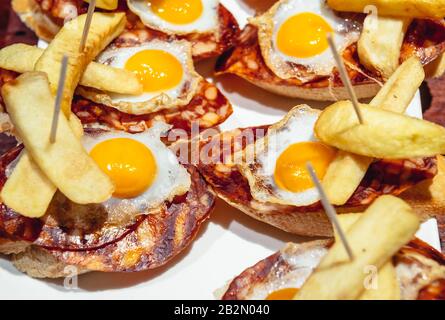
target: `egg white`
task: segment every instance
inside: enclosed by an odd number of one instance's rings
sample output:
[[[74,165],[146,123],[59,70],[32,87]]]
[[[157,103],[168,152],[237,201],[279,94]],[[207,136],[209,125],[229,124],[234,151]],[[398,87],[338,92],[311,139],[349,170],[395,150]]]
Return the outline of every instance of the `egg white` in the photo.
[[[113,197],[102,204],[105,208],[109,215],[117,220],[122,217],[118,217],[123,214],[127,215],[137,213],[148,213],[151,209],[155,209],[165,202],[172,200],[174,196],[183,194],[190,189],[191,181],[188,171],[179,163],[177,156],[159,139],[171,126],[161,122],[156,122],[152,127],[143,133],[133,134],[115,131],[111,132],[102,132],[85,134],[81,141],[88,153],[98,144],[111,139],[120,138],[127,138],[135,140],[143,144],[150,149],[155,159],[157,167],[157,172],[153,183],[141,195],[131,198],[125,199]]]
[[[336,64],[330,48],[319,54],[311,57],[301,58],[290,56],[281,51],[277,44],[277,39],[278,33],[281,27],[289,18],[300,13],[310,12],[324,18],[334,31],[333,35],[333,39],[339,52],[343,52],[348,46],[357,41],[360,35],[360,27],[355,21],[344,19],[336,15],[327,5],[324,0],[283,0],[278,3],[262,16],[253,20],[253,23],[259,27],[259,43],[266,63],[271,70],[279,77],[284,79],[297,78],[303,81],[307,81],[317,76],[323,76],[330,75]],[[292,64],[306,67],[307,71],[303,72],[297,68],[292,67]],[[304,32],[304,30],[296,30],[296,36],[298,36],[298,32]],[[308,72],[313,74],[307,75]]]
[[[298,244],[289,243],[286,247],[281,250],[281,256],[282,260],[277,261],[285,261],[286,267],[279,268],[280,262],[278,262],[273,267],[274,272],[270,273],[266,280],[252,284],[243,299],[250,300],[264,300],[272,293],[279,290],[287,288],[301,288],[328,251],[328,249],[320,245],[309,245],[307,248],[301,249]]]
[[[128,6],[132,12],[138,16],[146,26],[166,33],[173,34],[204,33],[213,32],[218,29],[219,21],[218,10],[219,0],[202,0],[203,7],[203,11],[200,17],[192,23],[186,24],[174,24],[163,19],[154,13],[146,0],[127,0]]]
[[[287,148],[293,144],[303,142],[313,142],[317,140],[314,134],[314,125],[318,118],[319,112],[306,106],[301,106],[292,109],[286,118],[281,122],[271,127],[265,137],[256,141],[255,146],[256,153],[254,163],[242,166],[241,170],[248,180],[253,198],[262,202],[266,202],[297,206],[305,206],[313,204],[320,200],[318,190],[314,187],[301,192],[292,192],[282,189],[276,184],[274,174],[277,161],[279,157]]]
[[[151,92],[144,92],[143,94],[135,96],[109,93],[112,103],[128,102],[135,103],[148,101],[155,98],[160,95],[167,95],[170,100],[180,99],[192,86],[190,84],[196,78],[196,74],[193,68],[193,63],[191,60],[191,49],[189,45],[183,41],[175,41],[169,42],[158,40],[154,40],[143,44],[131,47],[119,48],[115,47],[111,47],[107,49],[97,58],[98,62],[117,68],[124,69],[127,61],[133,56],[139,52],[146,50],[162,50],[174,56],[181,63],[183,70],[183,76],[179,84],[165,91]]]

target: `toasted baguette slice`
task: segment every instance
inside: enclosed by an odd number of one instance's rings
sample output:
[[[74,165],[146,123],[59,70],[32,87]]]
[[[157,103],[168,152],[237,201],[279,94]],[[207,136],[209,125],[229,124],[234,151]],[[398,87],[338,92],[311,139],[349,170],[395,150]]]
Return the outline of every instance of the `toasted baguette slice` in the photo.
[[[224,53],[217,61],[215,71],[217,75],[231,74],[240,77],[261,88],[276,94],[289,97],[321,101],[334,101],[350,98],[335,69],[328,76],[314,75],[306,70],[307,75],[313,77],[308,80],[296,78],[281,78],[269,68],[263,55],[259,43],[257,27],[249,23],[241,33],[237,45],[232,49]],[[412,29],[408,32],[402,47],[401,62],[414,55],[418,56],[424,65],[433,61],[439,57],[445,48],[443,40],[436,41],[445,30],[445,25],[439,21],[414,20]],[[369,98],[375,96],[385,81],[382,76],[377,73],[367,69],[362,65],[357,57],[357,47],[355,43],[343,51],[343,59],[346,63],[348,74],[358,98]],[[413,45],[407,38],[412,39],[426,45]],[[431,29],[431,35],[420,31],[425,28]],[[304,66],[295,66],[301,68],[301,73],[305,72]]]
[[[323,210],[317,210],[299,211],[291,210],[286,206],[262,203],[254,200],[247,203],[242,203],[230,198],[227,193],[222,191],[219,187],[208,180],[213,187],[216,194],[230,205],[253,218],[271,225],[287,232],[302,236],[317,237],[329,237],[333,236],[333,232],[331,224]],[[437,156],[438,174],[432,179],[423,182],[402,193],[399,197],[407,202],[420,217],[423,222],[432,217],[440,216],[445,214],[445,195],[443,191],[445,188],[445,158],[441,156]],[[337,207],[337,213],[361,212],[365,210],[367,206],[359,206],[357,207]]]
[[[49,42],[54,38],[60,28],[62,20],[61,16],[66,16],[70,6],[74,3],[76,5],[82,4],[82,14],[86,11],[87,2],[68,0],[50,1],[48,11],[43,11],[40,5],[34,0],[12,0],[12,8],[20,18],[39,38]],[[185,39],[192,43],[193,56],[195,61],[218,56],[235,44],[238,35],[240,31],[238,24],[233,14],[226,9],[221,3],[218,7],[219,31],[217,37],[207,33],[193,33],[175,37],[178,39]],[[127,16],[132,17],[129,23],[129,29],[124,32],[120,40],[134,46],[134,40],[145,41],[153,36],[163,39],[168,39],[172,36],[144,26],[128,8],[122,7],[117,8],[119,9],[108,12],[128,11]],[[118,2],[121,4],[127,2],[123,0]]]
[[[287,232],[302,236],[317,237],[332,237],[333,231],[330,222],[323,211],[290,213],[285,215],[278,212],[274,212],[269,214],[264,214],[254,208],[237,203],[232,201],[225,196],[217,192],[218,196],[232,206],[244,213],[257,220],[264,222]],[[432,190],[437,190],[439,185],[445,186],[445,176],[443,170],[441,176],[432,180],[435,182],[428,181],[402,194],[401,198],[411,205],[415,211],[421,218],[423,222],[438,215],[443,215],[445,211],[445,195],[435,192],[432,196]],[[365,207],[359,207],[352,209],[345,209],[341,208],[337,209],[337,213],[358,212],[362,211]]]
[[[313,88],[276,84],[272,82],[259,81],[254,78],[240,76],[249,82],[265,90],[275,94],[292,98],[298,98],[307,100],[322,101],[333,101],[349,99],[350,97],[345,87],[333,87]],[[358,99],[362,99],[374,97],[382,87],[377,83],[365,83],[367,84],[354,85],[354,90]]]

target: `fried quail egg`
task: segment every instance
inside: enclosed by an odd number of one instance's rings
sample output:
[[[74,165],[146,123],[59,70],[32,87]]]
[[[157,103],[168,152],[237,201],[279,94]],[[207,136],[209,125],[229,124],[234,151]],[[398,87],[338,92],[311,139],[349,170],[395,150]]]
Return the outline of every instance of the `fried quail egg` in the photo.
[[[128,6],[132,12],[138,16],[146,26],[170,34],[206,33],[217,31],[219,22],[218,10],[219,0],[127,0]]]
[[[195,71],[192,58],[191,45],[186,41],[163,41],[157,39],[146,43],[129,47],[122,47],[112,46],[105,50],[97,59],[99,63],[133,72],[137,75],[144,88],[144,92],[136,96],[93,91],[83,88],[80,93],[87,98],[99,103],[107,105],[129,114],[145,114],[173,107],[183,106],[189,103],[197,91],[198,85],[202,78]]]
[[[336,155],[336,150],[318,141],[314,135],[314,126],[320,112],[307,106],[298,106],[291,110],[283,120],[270,127],[265,137],[257,140],[252,148],[246,148],[245,152],[253,152],[254,156],[246,155],[246,159],[253,159],[244,164],[240,165],[240,170],[248,180],[253,198],[259,201],[297,206],[305,206],[313,204],[319,201],[319,195],[306,168],[307,163],[310,162],[314,168],[319,179],[322,180],[330,163]]]
[[[284,79],[297,78],[303,81],[308,81],[318,76],[330,75],[336,64],[327,41],[327,35],[331,34],[338,50],[342,52],[359,38],[360,32],[358,24],[354,21],[339,17],[328,7],[324,0],[282,0],[277,3],[266,13],[259,17],[252,19],[251,23],[258,27],[258,36],[262,54],[267,65],[277,76]]]
[[[114,131],[106,132],[101,131],[86,134],[83,138],[83,145],[92,158],[98,165],[111,179],[115,185],[115,191],[112,197],[102,204],[110,216],[124,214],[146,213],[157,208],[166,201],[171,201],[175,196],[184,194],[189,190],[191,182],[189,173],[179,162],[175,155],[160,139],[161,135],[171,128],[166,123],[156,122],[154,126],[142,133],[134,134]]]
[[[229,286],[225,288],[225,293],[216,297],[227,299],[228,297],[240,300],[291,300],[313,272],[328,251],[325,241],[314,241],[301,244],[288,243],[280,252],[260,261],[252,267],[245,270],[232,281]]]

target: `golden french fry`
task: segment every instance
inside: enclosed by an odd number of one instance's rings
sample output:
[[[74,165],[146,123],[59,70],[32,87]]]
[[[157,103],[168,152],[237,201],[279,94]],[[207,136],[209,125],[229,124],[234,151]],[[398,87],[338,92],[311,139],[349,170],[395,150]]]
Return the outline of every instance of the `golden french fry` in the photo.
[[[368,6],[376,6],[379,16],[399,16],[417,18],[430,18],[441,19],[445,17],[445,1],[443,0],[379,0],[327,0],[328,5],[333,9],[339,11],[363,13]]]
[[[90,29],[84,51],[80,53],[79,49],[86,18],[85,14],[78,17],[70,22],[66,23],[35,64],[34,71],[41,71],[47,73],[52,94],[55,95],[59,81],[62,56],[67,55],[69,59],[61,109],[67,117],[70,114],[72,97],[81,77],[89,63],[116,37],[123,31],[126,21],[125,13],[94,13],[93,16]]]
[[[366,271],[369,266],[380,268],[385,265],[398,250],[413,238],[420,225],[420,221],[408,204],[394,196],[381,196],[369,207],[358,221],[354,223],[346,235],[354,254],[354,260],[350,260],[342,243],[336,241],[314,272],[296,295],[294,299],[307,300],[338,300],[357,299],[362,295],[365,289]]]
[[[71,136],[80,137],[83,132],[80,121],[70,112],[73,92],[85,68],[106,45],[121,32],[125,24],[125,14],[106,14],[98,13],[93,16],[92,26],[93,32],[90,31],[86,44],[86,49],[82,54],[78,53],[79,44],[85,22],[85,15],[81,16],[65,25],[43,54],[39,52],[40,56],[33,67],[45,71],[52,80],[51,89],[54,95],[58,82],[62,57],[66,53],[70,58],[76,57],[79,61],[72,61],[68,68],[62,108],[68,119],[71,130]],[[47,175],[45,170],[40,171],[37,166],[28,162],[32,161],[25,153],[25,158],[18,161],[18,171],[14,170],[10,178],[11,184],[26,176],[30,177],[34,190],[42,190],[40,194],[32,198],[23,199],[26,203],[19,203],[20,198],[18,194],[22,189],[18,189],[2,192],[2,198],[21,213],[22,209],[24,215],[37,216],[44,215],[47,205],[51,200],[58,185]],[[84,197],[78,194],[71,194],[72,200],[79,203],[83,201],[96,202],[109,196],[105,190],[112,181],[102,175],[102,184],[98,193]],[[28,91],[24,90],[22,94],[27,95]],[[52,116],[53,109],[47,114]],[[92,186],[85,185],[85,190]],[[80,188],[79,193],[84,189]],[[21,164],[21,160],[26,162]],[[71,182],[75,183],[75,178]],[[70,195],[66,194],[70,200]]]
[[[96,7],[107,10],[113,10],[117,9],[118,5],[118,0],[97,0],[96,3]],[[87,0],[83,0],[88,3],[91,1]]]
[[[0,68],[20,73],[24,73],[29,71],[33,71],[35,64],[42,54],[44,49],[40,49],[34,46],[23,44],[14,44],[0,49]]]
[[[365,175],[369,166],[373,160],[369,157],[353,154],[343,151],[339,151],[336,157],[329,167],[322,182],[328,197],[332,204],[337,205],[341,205],[345,204],[357,188]],[[393,74],[370,103],[371,106],[378,107],[383,109],[400,113],[404,113],[412,100],[418,89],[423,81],[425,76],[422,65],[417,58],[413,57],[404,62]]]
[[[379,269],[377,274],[372,274],[373,270],[371,268],[369,276],[370,280],[370,287],[365,289],[359,298],[361,300],[400,300],[400,288],[394,266],[391,260],[390,260]],[[338,215],[339,223],[345,232],[349,231],[354,224],[362,217],[363,213],[352,213],[350,214],[344,214]],[[339,236],[335,230],[335,242],[340,242]],[[376,283],[371,283],[373,279]],[[376,287],[371,286],[376,284]]]
[[[143,87],[135,74],[126,70],[115,68],[95,62],[90,62],[80,80],[80,85],[97,89],[103,91],[124,94],[137,95],[143,92]],[[22,73],[33,71],[37,61],[45,50],[30,45],[22,44],[14,44],[0,49],[0,68],[17,72]]]
[[[323,111],[315,125],[315,134],[322,142],[348,152],[370,157],[386,159],[398,159],[433,156],[445,153],[445,128],[430,122],[414,118],[362,104],[359,107],[366,120],[364,124],[359,124],[356,117],[352,103],[348,101],[340,101],[330,106]]]
[[[15,80],[4,85],[2,89],[2,94],[9,113],[17,131],[23,142],[27,151],[34,161],[50,181],[68,198],[74,202],[81,204],[100,203],[108,199],[114,191],[114,185],[107,175],[103,173],[93,160],[89,156],[76,136],[71,129],[68,121],[63,114],[59,114],[57,135],[55,143],[49,143],[54,104],[54,98],[50,90],[46,74],[41,72],[24,73]]]
[[[330,164],[322,181],[322,184],[325,190],[327,196],[330,202],[335,205],[342,205],[347,202],[360,184],[370,164],[372,163],[373,159],[368,157],[349,153],[345,151],[339,150],[335,158]]]
[[[359,40],[357,46],[358,53],[360,62],[367,68],[380,74],[384,79],[388,79],[393,73],[399,65],[400,52],[406,30],[411,22],[411,18],[387,17],[368,15],[365,19],[362,32]]]
[[[57,189],[55,186],[46,176],[34,162],[31,158],[28,153],[24,151],[21,156],[19,161],[14,169],[13,174],[9,177],[1,191],[0,196],[1,200],[5,205],[24,216],[32,218],[37,218],[42,217],[45,213]]]
[[[422,65],[420,61],[417,57],[411,57],[401,64],[369,104],[372,106],[398,113],[405,113],[405,112],[425,78],[425,73]]]
[[[53,184],[33,161],[26,150],[23,150],[15,168],[5,183],[0,193],[0,199],[5,205],[24,216],[32,218],[38,218],[44,215],[57,189],[55,185]],[[69,119],[70,128],[79,140],[83,134],[82,124],[76,116],[72,115]]]

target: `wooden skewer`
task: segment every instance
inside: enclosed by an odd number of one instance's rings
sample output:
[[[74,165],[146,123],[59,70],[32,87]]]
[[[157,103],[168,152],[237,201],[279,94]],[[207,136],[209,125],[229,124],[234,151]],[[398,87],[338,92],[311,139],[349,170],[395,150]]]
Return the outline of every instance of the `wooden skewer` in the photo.
[[[338,233],[342,242],[351,261],[354,259],[354,256],[351,248],[348,242],[344,232],[339,223],[335,209],[331,204],[328,199],[324,190],[318,178],[312,165],[308,162],[306,166],[309,173],[314,184],[318,190],[322,204],[327,215],[334,227]]]
[[[332,35],[329,33],[327,37],[328,42],[334,57],[338,66],[339,72],[343,83],[347,90],[352,102],[360,124],[364,124],[364,120],[363,116],[359,107],[359,103],[356,95],[351,83],[348,75],[343,61],[339,54],[333,39]]]
[[[55,143],[58,125],[58,121],[60,113],[61,107],[61,103],[63,99],[63,95],[66,77],[66,74],[68,62],[68,58],[65,54],[62,59],[60,74],[55,103],[53,116],[50,135],[50,143]]]
[[[96,4],[96,0],[90,0],[88,9],[87,16],[84,27],[80,45],[79,48],[79,52],[81,53],[84,51],[91,23]]]

